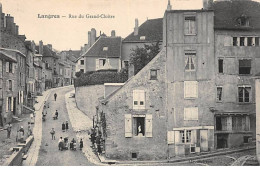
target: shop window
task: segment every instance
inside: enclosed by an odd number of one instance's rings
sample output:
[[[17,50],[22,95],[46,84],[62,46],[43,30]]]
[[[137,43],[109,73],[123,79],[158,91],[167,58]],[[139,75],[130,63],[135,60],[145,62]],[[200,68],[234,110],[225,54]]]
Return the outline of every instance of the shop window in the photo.
[[[219,59],[218,62],[218,67],[219,73],[223,73],[223,59]]]
[[[217,87],[217,102],[221,102],[222,100],[222,87]]]
[[[245,75],[246,74],[251,74],[251,60],[249,59],[242,59],[244,60],[239,60],[239,74]]]
[[[238,87],[238,95],[239,99],[238,97],[239,102],[243,103],[247,103],[250,102],[250,97],[251,87]]]
[[[150,79],[153,80],[157,80],[157,70],[150,70]]]
[[[196,17],[194,16],[187,16],[185,17],[184,26],[184,34],[187,35],[195,35],[196,33]]]
[[[180,130],[181,143],[191,143],[191,130],[182,130],[181,132]]]

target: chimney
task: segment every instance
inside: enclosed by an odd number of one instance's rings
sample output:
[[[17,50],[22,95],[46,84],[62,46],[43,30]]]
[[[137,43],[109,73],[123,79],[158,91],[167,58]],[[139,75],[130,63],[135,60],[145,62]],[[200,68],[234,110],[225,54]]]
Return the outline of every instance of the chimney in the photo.
[[[112,30],[111,33],[111,37],[115,37],[116,35],[115,30]]]
[[[15,28],[16,30],[16,35],[19,35],[19,26],[17,24]]]
[[[1,26],[0,24],[1,28],[3,28],[4,31],[5,25],[5,14],[3,13],[1,13]]]
[[[91,47],[93,45],[96,40],[96,31],[93,27],[91,30]]]
[[[16,28],[16,24],[14,22],[12,28],[12,33],[13,35],[17,35]]]
[[[11,33],[12,33],[12,29],[14,21],[14,18],[9,15],[11,14],[7,14],[6,19],[6,30]]]
[[[134,35],[137,36],[138,34],[138,19],[136,17],[135,22]]]
[[[91,31],[88,31],[88,43],[90,46],[91,42]]]
[[[2,10],[2,5],[0,2],[0,44],[1,42],[1,32],[3,28],[3,20],[2,15],[3,17]]]
[[[129,64],[128,71],[128,79],[134,76],[134,65],[133,64]]]
[[[213,0],[203,0],[203,8],[204,10],[208,10],[211,9],[211,8],[213,4]]]
[[[52,49],[52,45],[51,44],[47,44],[48,47],[51,51]]]
[[[39,54],[42,55],[43,55],[43,44],[42,40],[40,41],[39,42]]]
[[[170,3],[170,0],[168,0],[167,11],[173,10],[172,9],[172,7]]]

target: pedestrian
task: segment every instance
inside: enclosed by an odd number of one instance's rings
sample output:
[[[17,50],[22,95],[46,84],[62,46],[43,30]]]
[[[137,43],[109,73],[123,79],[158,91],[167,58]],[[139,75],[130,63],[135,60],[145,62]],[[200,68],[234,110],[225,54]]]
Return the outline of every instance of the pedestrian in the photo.
[[[58,119],[58,111],[56,109],[55,116],[56,114],[56,119]]]
[[[57,94],[55,92],[54,96],[55,102],[57,98]]]
[[[97,146],[97,150],[98,154],[101,154],[102,153],[101,146],[101,140],[100,136],[97,136],[96,141]]]
[[[20,138],[20,142],[23,142],[24,140],[24,129],[22,125],[19,130]]]
[[[66,129],[64,121],[62,124],[62,131],[65,132],[65,127]]]
[[[66,126],[65,124],[66,128],[66,131],[69,129],[68,122],[67,120],[66,122]]]
[[[55,131],[53,127],[50,132],[51,136],[52,136],[52,140],[55,140]]]
[[[32,135],[32,131],[31,124],[32,123],[28,122],[28,136]]]
[[[61,136],[58,143],[59,150],[63,151],[63,140]]]
[[[23,126],[21,126],[19,131],[23,134],[21,135],[24,136],[24,130]]]
[[[83,146],[83,141],[84,140],[80,139],[80,150],[82,150]]]
[[[7,138],[10,139],[11,132],[12,126],[10,122],[9,122],[7,126],[6,125],[7,134]]]

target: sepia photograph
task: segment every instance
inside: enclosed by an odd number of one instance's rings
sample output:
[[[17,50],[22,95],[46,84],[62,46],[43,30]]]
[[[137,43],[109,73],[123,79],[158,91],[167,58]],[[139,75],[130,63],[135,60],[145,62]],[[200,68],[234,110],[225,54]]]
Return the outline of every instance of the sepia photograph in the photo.
[[[0,0],[0,166],[79,166],[97,167],[102,166],[118,167],[161,166],[260,166],[260,0]]]

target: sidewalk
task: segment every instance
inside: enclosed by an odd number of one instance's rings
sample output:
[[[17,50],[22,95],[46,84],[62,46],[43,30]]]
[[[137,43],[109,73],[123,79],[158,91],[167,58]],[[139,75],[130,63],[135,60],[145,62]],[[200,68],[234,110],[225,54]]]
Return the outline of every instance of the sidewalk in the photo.
[[[23,161],[23,165],[29,166],[33,166],[36,165],[37,160],[42,138],[42,114],[44,102],[47,100],[51,92],[58,89],[59,88],[54,88],[46,91],[44,91],[42,96],[38,96],[36,100],[37,100],[38,103],[35,104],[35,125],[33,129],[34,140],[27,154],[28,154],[27,160]]]
[[[76,92],[74,90],[70,92],[68,92],[65,96],[66,106],[70,120],[73,129],[76,133],[77,138],[77,142],[79,142],[81,138],[82,138],[84,145],[82,151],[87,158],[89,162],[90,162],[97,165],[106,165],[101,163],[100,162],[100,161],[95,153],[91,147],[91,143],[89,139],[88,130],[89,132],[92,127],[92,120],[86,115],[78,109],[76,105],[75,98],[72,98],[71,95]]]

